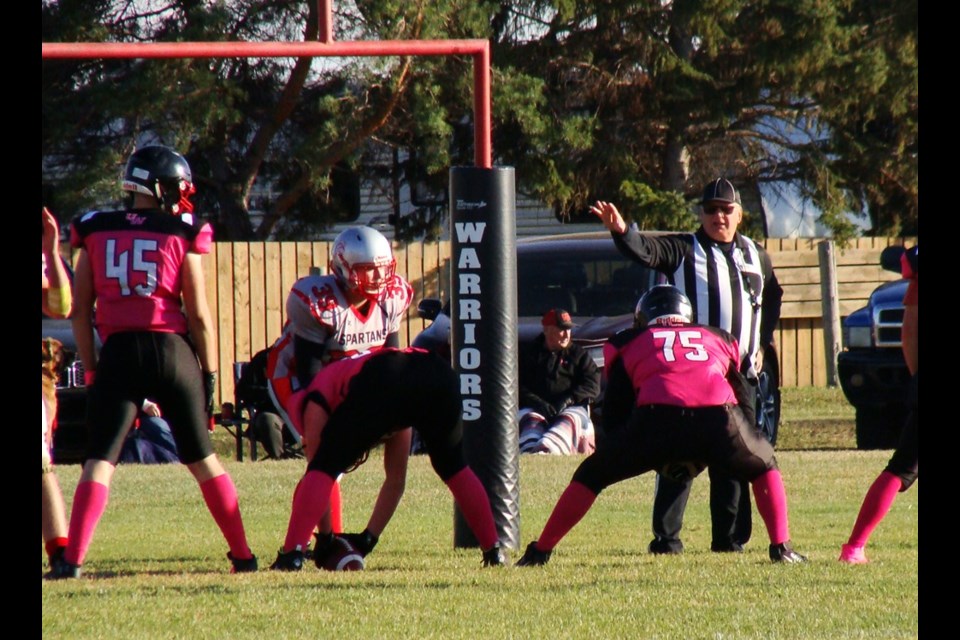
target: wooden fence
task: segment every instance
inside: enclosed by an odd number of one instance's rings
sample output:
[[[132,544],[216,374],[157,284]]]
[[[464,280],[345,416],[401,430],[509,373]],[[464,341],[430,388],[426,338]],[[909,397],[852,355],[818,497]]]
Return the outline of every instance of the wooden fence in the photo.
[[[778,279],[784,290],[781,318],[776,336],[781,367],[781,385],[786,387],[827,386],[827,367],[825,355],[818,245],[822,239],[768,239],[764,244],[770,254]],[[897,279],[899,274],[883,270],[879,265],[880,252],[887,246],[905,243],[902,238],[859,238],[846,247],[838,247],[835,251],[840,316],[844,317],[867,303],[870,293],[881,283]]]
[[[326,272],[330,242],[275,242],[215,243],[212,253],[205,261],[207,292],[213,316],[219,319],[220,397],[225,401],[233,397],[232,363],[246,360],[278,338],[285,320],[285,297],[295,280],[317,266]],[[819,239],[770,239],[765,244],[785,293],[777,337],[783,386],[827,386],[827,370],[825,358],[818,249]],[[903,242],[896,238],[863,238],[836,250],[840,314],[844,316],[864,305],[873,289],[880,283],[896,279],[897,275],[879,268],[879,255],[884,247]],[[443,266],[450,253],[449,241],[395,247],[399,271],[414,287],[414,303],[401,330],[401,341],[406,346],[426,324],[416,316],[416,304],[422,297],[439,297],[449,277]]]

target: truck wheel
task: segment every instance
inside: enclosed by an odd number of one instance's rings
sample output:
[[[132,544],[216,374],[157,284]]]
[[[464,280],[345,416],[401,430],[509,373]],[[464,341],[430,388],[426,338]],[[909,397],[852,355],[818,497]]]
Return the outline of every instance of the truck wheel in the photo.
[[[891,449],[896,448],[906,415],[905,407],[897,405],[890,405],[880,408],[856,408],[856,439],[857,449],[862,450]]]

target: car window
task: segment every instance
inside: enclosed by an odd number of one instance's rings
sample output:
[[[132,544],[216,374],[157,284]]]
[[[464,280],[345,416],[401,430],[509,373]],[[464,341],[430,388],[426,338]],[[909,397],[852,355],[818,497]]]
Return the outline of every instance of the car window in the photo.
[[[575,316],[592,317],[632,314],[639,296],[656,281],[656,273],[620,255],[612,245],[607,251],[569,249],[555,252],[538,251],[518,252],[518,316],[539,316],[550,308],[559,307],[567,309]]]

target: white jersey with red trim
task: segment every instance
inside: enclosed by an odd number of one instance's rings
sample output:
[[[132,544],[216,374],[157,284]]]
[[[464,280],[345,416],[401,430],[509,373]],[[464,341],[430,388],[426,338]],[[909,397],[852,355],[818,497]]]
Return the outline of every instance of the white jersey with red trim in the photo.
[[[333,275],[321,276],[307,276],[297,281],[292,288],[286,303],[288,326],[293,334],[315,343],[324,345],[330,359],[337,359],[378,348],[383,344],[389,334],[398,330],[400,322],[410,303],[413,295],[412,287],[401,277],[395,275],[378,297],[376,305],[369,305],[365,315],[348,303],[345,293]]]
[[[287,322],[282,335],[272,347],[267,366],[267,373],[277,401],[285,406],[290,394],[299,390],[293,340],[296,336],[324,346],[324,360],[336,360],[382,348],[388,336],[397,331],[414,294],[411,285],[399,275],[394,275],[377,299],[376,304],[366,305],[366,314],[350,305],[342,288],[334,275],[316,276],[311,275],[300,279],[293,285],[286,302]]]

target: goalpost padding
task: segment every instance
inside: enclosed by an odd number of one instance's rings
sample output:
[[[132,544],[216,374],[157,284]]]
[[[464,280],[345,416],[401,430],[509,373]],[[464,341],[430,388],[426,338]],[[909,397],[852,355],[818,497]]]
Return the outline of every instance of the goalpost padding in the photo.
[[[483,484],[488,494],[501,543],[509,549],[520,549],[519,516],[519,456],[517,426],[518,399],[515,200],[515,173],[513,168],[453,167],[450,172],[451,258],[451,332],[453,365],[459,376],[463,399],[464,445],[468,462]],[[455,505],[454,526],[454,547],[477,547],[478,543]]]

